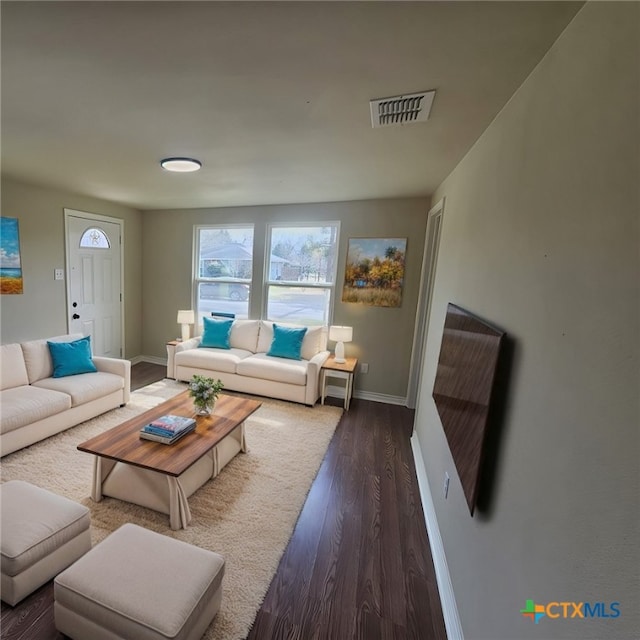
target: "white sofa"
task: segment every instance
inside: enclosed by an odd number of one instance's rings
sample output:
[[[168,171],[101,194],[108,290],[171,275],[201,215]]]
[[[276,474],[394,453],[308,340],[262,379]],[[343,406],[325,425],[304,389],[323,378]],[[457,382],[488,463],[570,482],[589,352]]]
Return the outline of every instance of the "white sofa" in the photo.
[[[326,350],[327,338],[327,328],[318,326],[308,327],[302,343],[301,360],[267,356],[273,339],[273,323],[259,320],[234,320],[229,337],[230,349],[208,348],[199,347],[201,335],[181,343],[175,347],[173,376],[176,380],[187,381],[195,374],[221,379],[226,389],[287,400],[313,406],[320,396],[320,369],[330,353]]]
[[[3,456],[48,437],[128,402],[130,395],[130,361],[104,357],[92,357],[98,372],[53,378],[53,365],[46,339],[0,346],[0,455]],[[69,334],[48,339],[53,342],[68,342],[84,337],[80,334]]]

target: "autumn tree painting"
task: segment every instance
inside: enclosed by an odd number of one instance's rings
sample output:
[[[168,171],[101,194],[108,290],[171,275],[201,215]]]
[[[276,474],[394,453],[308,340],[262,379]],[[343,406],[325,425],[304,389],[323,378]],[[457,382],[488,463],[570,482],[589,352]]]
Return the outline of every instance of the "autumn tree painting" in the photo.
[[[345,274],[342,301],[389,307],[399,307],[401,303],[407,238],[355,238],[349,240],[349,244]]]

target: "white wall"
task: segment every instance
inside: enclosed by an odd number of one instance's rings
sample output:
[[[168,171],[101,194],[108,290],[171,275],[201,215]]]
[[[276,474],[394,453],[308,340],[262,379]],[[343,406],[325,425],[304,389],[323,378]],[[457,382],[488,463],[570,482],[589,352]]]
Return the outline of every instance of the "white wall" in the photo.
[[[578,15],[465,158],[435,193],[433,202],[447,198],[416,425],[465,638],[503,640],[526,638],[639,638],[639,617],[639,365],[639,210],[639,46],[640,4],[589,2]],[[436,409],[431,396],[446,305],[451,300],[505,329],[515,345],[508,397],[489,508],[470,517]],[[543,619],[536,625],[520,615],[527,598],[543,604],[555,601],[620,602],[621,617],[614,619]],[[452,476],[448,499],[444,500],[441,487],[445,470]]]

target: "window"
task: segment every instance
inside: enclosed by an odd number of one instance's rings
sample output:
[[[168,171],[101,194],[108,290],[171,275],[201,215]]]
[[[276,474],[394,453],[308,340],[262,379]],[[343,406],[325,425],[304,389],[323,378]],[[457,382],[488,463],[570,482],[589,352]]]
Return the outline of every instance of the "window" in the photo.
[[[101,229],[95,228],[89,228],[82,234],[79,245],[82,248],[110,248],[109,240],[105,233]]]
[[[247,318],[251,291],[253,263],[253,226],[217,226],[213,227],[196,227],[196,252],[194,269],[195,277],[197,317],[200,325],[202,316],[210,316],[211,311],[233,313],[239,318]]]
[[[325,325],[329,324],[335,287],[338,246],[339,222],[331,222],[324,224],[318,224],[287,226],[271,226],[268,235],[269,247],[268,256],[265,262],[266,298],[266,316],[269,320],[312,325]]]

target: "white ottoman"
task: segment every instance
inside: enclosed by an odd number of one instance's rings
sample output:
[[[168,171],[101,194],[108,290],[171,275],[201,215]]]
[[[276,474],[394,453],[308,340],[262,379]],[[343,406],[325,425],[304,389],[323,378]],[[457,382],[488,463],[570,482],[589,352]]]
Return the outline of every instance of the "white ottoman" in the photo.
[[[193,640],[200,639],[218,611],[221,603],[225,560],[218,554],[148,530],[133,524],[125,524],[115,531],[54,580],[54,604],[55,626],[62,633],[75,640]]]
[[[90,523],[89,509],[80,504],[23,481],[8,481],[0,486],[1,512],[0,528],[1,568],[1,600],[13,606],[67,567],[91,548]]]

